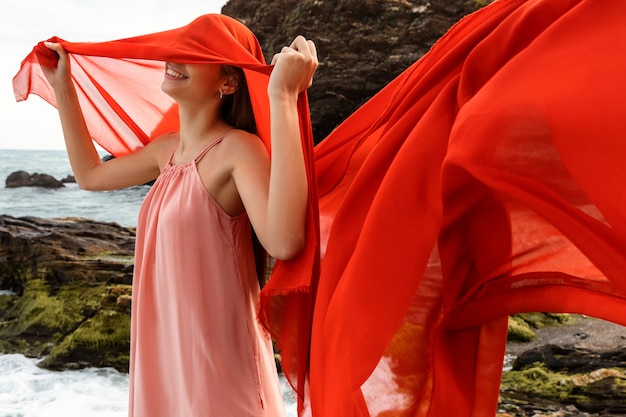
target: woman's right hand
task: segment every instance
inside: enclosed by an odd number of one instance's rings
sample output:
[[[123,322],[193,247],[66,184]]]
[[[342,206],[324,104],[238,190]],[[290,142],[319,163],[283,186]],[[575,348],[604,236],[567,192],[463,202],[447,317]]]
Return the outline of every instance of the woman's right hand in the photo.
[[[312,83],[313,76],[318,66],[318,59],[316,47],[313,41],[307,39],[302,36],[297,36],[291,44],[282,48],[281,52],[274,55],[271,63],[274,67],[270,77],[268,88],[268,93],[270,96],[285,94],[296,96],[303,91],[309,88]]]
[[[58,43],[48,42],[44,42],[45,46],[56,53],[58,57],[58,60],[56,68],[52,68],[47,66],[42,65],[41,67],[44,75],[54,90],[55,89],[65,86],[69,83],[71,83],[71,73],[69,56],[62,46]]]

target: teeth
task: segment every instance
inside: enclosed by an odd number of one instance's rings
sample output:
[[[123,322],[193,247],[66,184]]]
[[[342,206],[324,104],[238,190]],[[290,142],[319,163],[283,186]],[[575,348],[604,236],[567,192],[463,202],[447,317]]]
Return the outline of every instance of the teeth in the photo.
[[[166,74],[173,77],[181,79],[184,79],[188,78],[188,77],[170,68],[167,68],[166,70]]]

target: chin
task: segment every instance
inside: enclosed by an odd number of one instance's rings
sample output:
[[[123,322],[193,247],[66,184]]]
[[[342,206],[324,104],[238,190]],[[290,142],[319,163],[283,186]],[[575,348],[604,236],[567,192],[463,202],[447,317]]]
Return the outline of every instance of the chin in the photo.
[[[175,94],[176,96],[175,90],[170,84],[166,79],[161,85],[161,90],[166,94],[172,98],[175,99]]]

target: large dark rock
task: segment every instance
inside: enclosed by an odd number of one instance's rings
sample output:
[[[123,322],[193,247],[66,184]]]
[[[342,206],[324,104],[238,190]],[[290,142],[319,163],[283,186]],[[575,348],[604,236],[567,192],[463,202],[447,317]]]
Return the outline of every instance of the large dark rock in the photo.
[[[559,345],[549,344],[536,347],[520,354],[514,363],[512,370],[503,373],[500,397],[500,407],[508,410],[508,415],[523,416],[542,415],[567,416],[626,415],[626,349],[620,348],[602,350],[568,345]]]
[[[320,59],[320,65],[309,94],[314,137],[317,143],[324,138],[341,122],[367,100],[429,50],[436,40],[462,17],[491,2],[491,0],[276,0],[231,0],[222,8],[222,13],[237,18],[246,24],[257,36],[269,62],[274,54],[300,34],[315,41]]]
[[[40,365],[51,369],[65,369],[89,366],[114,367],[123,371],[128,369],[130,326],[130,304],[135,232],[133,228],[83,219],[61,219],[49,220],[29,217],[17,218],[0,215],[0,290],[4,291],[0,297],[0,353],[22,353],[28,356],[46,358]]]
[[[58,180],[52,176],[47,174],[41,174],[37,173],[31,174],[25,171],[19,170],[21,171],[16,171],[8,175],[5,181],[5,188],[13,188],[26,186],[48,188],[60,188],[65,186],[63,182]]]
[[[548,344],[531,349],[519,355],[513,363],[513,370],[520,370],[538,363],[543,363],[548,370],[559,372],[564,372],[575,373],[590,372],[598,369],[611,367],[626,368],[626,348],[621,347],[615,349],[601,350],[579,347],[572,345],[562,345]]]

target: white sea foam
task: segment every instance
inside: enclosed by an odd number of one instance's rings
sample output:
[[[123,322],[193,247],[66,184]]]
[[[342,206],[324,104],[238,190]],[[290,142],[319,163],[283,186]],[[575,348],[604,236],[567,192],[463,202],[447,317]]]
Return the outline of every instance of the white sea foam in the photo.
[[[22,355],[12,354],[10,355],[0,355],[0,417],[126,417],[128,412],[128,376],[113,369],[90,368],[82,370],[57,372],[37,368],[37,360],[27,358]],[[288,417],[296,417],[296,406],[286,381],[281,379],[282,386]]]
[[[128,389],[128,376],[111,369],[88,369],[76,371],[53,372],[36,367],[37,360],[27,358],[21,355],[0,355],[0,417],[125,417],[127,413]]]

